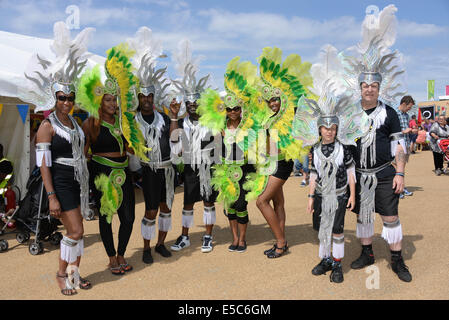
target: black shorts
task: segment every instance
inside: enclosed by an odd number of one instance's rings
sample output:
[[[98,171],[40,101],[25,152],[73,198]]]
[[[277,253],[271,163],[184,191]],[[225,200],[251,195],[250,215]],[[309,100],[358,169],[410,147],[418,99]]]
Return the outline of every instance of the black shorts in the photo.
[[[81,192],[79,183],[75,180],[74,171],[74,167],[53,163],[51,168],[52,180],[55,193],[61,207],[61,211],[63,212],[75,209],[80,205],[80,196]]]
[[[418,135],[416,134],[409,134],[410,141],[411,143],[415,143]]]
[[[277,161],[276,165],[277,167],[275,173],[272,174],[272,176],[283,180],[287,180],[289,177],[293,169],[294,162],[291,160],[288,161],[282,160],[278,161]]]
[[[212,188],[212,193],[208,198],[203,198],[200,193],[200,180],[198,174],[198,170],[193,170],[190,165],[184,165],[184,205],[194,204],[199,201],[202,201],[211,203],[215,202],[217,195],[218,197],[218,192]],[[212,177],[212,172],[211,175]]]
[[[346,207],[348,200],[348,195],[343,195],[337,197],[338,203],[338,208],[335,215],[333,227],[332,232],[335,234],[342,234],[344,230],[344,222]],[[321,209],[322,197],[316,193],[314,201],[313,224],[313,229],[319,231],[321,216],[320,218],[321,213]]]
[[[378,178],[378,182],[375,191],[375,212],[376,212],[383,216],[397,216],[398,214],[399,194],[394,193],[394,189],[392,188],[394,176],[395,175],[382,178]],[[358,214],[360,210],[360,174],[357,173],[356,194],[356,202],[355,207],[353,211]]]
[[[165,170],[163,169],[152,170],[149,166],[142,166],[142,187],[145,203],[145,210],[158,210],[160,203],[166,203],[166,191]]]

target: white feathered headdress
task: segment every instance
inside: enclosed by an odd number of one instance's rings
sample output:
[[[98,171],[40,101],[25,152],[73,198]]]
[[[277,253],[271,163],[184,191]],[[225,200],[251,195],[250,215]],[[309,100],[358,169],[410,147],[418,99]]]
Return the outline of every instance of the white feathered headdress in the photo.
[[[50,60],[38,54],[34,54],[29,61],[24,74],[25,77],[24,86],[19,89],[19,97],[24,101],[32,103],[36,105],[36,112],[52,109],[55,105],[56,99],[56,92],[61,91],[68,95],[71,92],[75,92],[77,78],[87,62],[87,44],[89,36],[94,30],[93,28],[86,28],[79,33],[74,40],[71,40],[70,31],[64,22],[59,21],[54,24],[54,40],[51,48],[55,55],[54,59]]]
[[[153,37],[152,30],[146,27],[141,27],[136,33],[135,37],[127,40],[130,48],[136,52],[132,59],[132,62],[137,71],[136,75],[139,79],[139,92],[147,96],[152,93],[154,96],[154,104],[159,111],[163,110],[162,104],[168,95],[166,91],[170,84],[168,79],[164,77],[167,67],[156,69],[157,59],[167,57],[163,53],[162,42]]]
[[[360,92],[360,84],[363,82],[370,84],[377,81],[380,85],[379,98],[389,105],[394,105],[397,98],[406,94],[406,90],[400,89],[404,82],[401,78],[405,72],[402,68],[402,56],[397,50],[392,52],[390,48],[395,42],[397,33],[397,19],[395,15],[397,8],[393,5],[389,5],[382,10],[377,17],[371,14],[366,16],[362,25],[362,40],[357,46],[349,48],[341,56],[343,62],[345,66],[347,85],[354,92]]]
[[[319,139],[319,129],[322,125],[328,128],[334,124],[338,125],[337,138],[341,143],[355,145],[355,139],[361,136],[365,130],[369,122],[368,117],[357,105],[357,98],[345,89],[343,77],[343,67],[338,57],[337,49],[330,45],[326,45],[322,50],[320,54],[320,63],[312,64],[311,71],[314,85],[311,91],[318,96],[318,101],[301,97],[298,102],[298,106],[293,123],[293,135],[303,140],[303,146],[309,146],[314,145]]]

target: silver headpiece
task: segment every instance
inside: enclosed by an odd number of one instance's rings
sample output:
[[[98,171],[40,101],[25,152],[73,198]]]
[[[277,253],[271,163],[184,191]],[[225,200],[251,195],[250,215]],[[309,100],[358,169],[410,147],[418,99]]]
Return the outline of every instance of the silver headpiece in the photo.
[[[64,22],[56,22],[54,25],[54,41],[51,48],[55,55],[55,60],[50,60],[42,57],[38,54],[34,54],[29,61],[24,74],[25,77],[24,86],[19,89],[19,96],[22,100],[36,105],[35,112],[49,110],[55,106],[56,100],[56,92],[61,91],[67,94],[75,92],[77,77],[85,66],[87,62],[87,43],[89,35],[95,29],[91,28],[87,28],[80,32],[76,38],[72,41],[70,36],[70,32]]]
[[[153,98],[154,104],[158,111],[163,111],[163,105],[167,96],[166,91],[170,84],[167,78],[165,78],[167,67],[156,69],[156,58],[164,58],[167,56],[163,52],[161,41],[154,38],[153,39],[152,30],[146,27],[141,27],[136,33],[135,37],[127,40],[129,47],[136,52],[132,59],[133,64],[137,71],[136,75],[139,79],[139,88],[138,93],[141,93],[146,96],[153,93],[154,99]]]
[[[328,45],[323,48],[321,55],[322,63],[314,64],[311,69],[314,85],[312,92],[318,96],[317,101],[301,97],[298,102],[298,106],[293,123],[293,133],[295,137],[301,138],[304,146],[310,146],[315,144],[319,139],[319,128],[322,126],[329,128],[334,124],[338,126],[337,134],[337,138],[341,143],[355,145],[355,139],[359,137],[364,133],[369,122],[367,117],[363,111],[358,108],[357,103],[358,98],[346,92],[342,76],[342,66],[339,61],[337,51],[334,47]]]
[[[182,40],[178,46],[178,51],[174,55],[177,72],[182,78],[182,80],[171,80],[177,92],[183,96],[185,101],[193,102],[199,99],[202,92],[208,87],[206,86],[209,79],[210,75],[204,76],[198,82],[196,79],[196,73],[199,68],[199,58],[193,59],[192,54],[191,44],[189,40]]]
[[[401,85],[405,82],[399,77],[403,76],[405,71],[401,68],[402,62],[402,55],[397,51],[391,52],[390,48],[394,43],[396,39],[397,19],[395,15],[397,8],[393,5],[389,5],[382,10],[377,17],[371,14],[366,16],[362,26],[362,40],[357,46],[347,49],[344,53],[340,54],[345,70],[345,78],[347,82],[348,89],[356,93],[360,94],[360,85],[364,82],[369,85],[377,81],[380,84],[379,95],[380,100],[390,105],[395,105],[397,98],[401,97],[406,94],[406,90],[400,90]]]

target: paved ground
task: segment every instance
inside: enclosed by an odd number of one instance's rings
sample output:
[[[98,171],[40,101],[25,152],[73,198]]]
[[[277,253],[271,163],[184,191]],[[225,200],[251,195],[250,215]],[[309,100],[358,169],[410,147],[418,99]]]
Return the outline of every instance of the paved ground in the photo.
[[[374,248],[376,263],[370,270],[351,270],[349,264],[360,254],[360,246],[355,236],[355,216],[347,211],[345,231],[345,257],[343,264],[345,281],[340,284],[329,283],[329,274],[317,277],[311,275],[311,269],[319,262],[317,233],[311,228],[311,217],[306,213],[307,189],[299,187],[302,177],[291,177],[284,186],[287,218],[286,232],[291,251],[288,255],[272,260],[266,258],[262,252],[272,246],[273,237],[264,219],[253,202],[249,207],[250,223],[247,234],[248,250],[244,253],[228,252],[227,248],[232,238],[227,219],[222,213],[222,207],[217,204],[217,223],[214,229],[214,250],[210,253],[201,253],[200,249],[204,226],[202,222],[202,204],[198,203],[195,208],[195,224],[191,231],[191,247],[175,254],[170,258],[163,258],[153,251],[154,263],[148,267],[141,262],[142,246],[140,223],[145,208],[140,190],[136,191],[136,218],[126,257],[134,267],[133,271],[121,277],[113,276],[106,268],[108,261],[98,233],[98,221],[85,222],[85,253],[81,266],[81,274],[93,282],[93,289],[86,291],[80,290],[76,297],[66,298],[60,294],[55,281],[59,248],[46,242],[43,254],[36,256],[29,254],[27,245],[18,244],[13,234],[0,237],[9,241],[9,250],[0,254],[0,299],[41,299],[45,300],[62,299],[225,299],[283,299],[448,299],[449,261],[446,254],[449,250],[448,213],[448,176],[435,176],[431,151],[424,151],[412,156],[406,171],[406,186],[415,194],[400,201],[400,216],[403,227],[403,256],[413,276],[412,283],[401,282],[391,270],[389,264],[389,250],[384,240],[380,238],[381,228],[380,218],[376,218]],[[181,232],[182,193],[178,192],[175,197],[173,213],[173,227],[167,237],[166,245],[170,246]],[[117,231],[118,221],[116,216],[113,221],[113,228]]]

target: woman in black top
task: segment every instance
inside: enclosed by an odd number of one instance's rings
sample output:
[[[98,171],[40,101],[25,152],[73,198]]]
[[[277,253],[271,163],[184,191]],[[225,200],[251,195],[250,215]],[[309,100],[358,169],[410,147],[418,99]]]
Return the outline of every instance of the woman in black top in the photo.
[[[91,149],[92,157],[90,164],[90,183],[93,190],[96,204],[100,212],[99,224],[101,237],[110,261],[109,266],[111,273],[115,275],[122,275],[126,272],[132,270],[132,266],[127,263],[124,256],[132,231],[135,215],[135,200],[128,163],[127,150],[127,143],[121,132],[119,120],[116,115],[117,105],[117,97],[111,94],[104,94],[101,101],[101,106],[99,110],[99,119],[90,116],[82,125],[86,136],[86,147]],[[114,212],[118,213],[120,223],[117,252],[115,249],[111,223]]]
[[[87,172],[76,172],[76,162],[81,165],[81,169],[85,168],[84,147],[84,136],[81,129],[76,122],[69,114],[73,107],[75,96],[73,91],[68,94],[58,90],[56,97],[55,111],[45,120],[41,124],[37,133],[36,142],[37,164],[40,168],[43,182],[49,201],[49,211],[52,216],[61,220],[67,232],[61,242],[61,254],[59,258],[59,269],[56,276],[62,295],[73,295],[77,293],[73,286],[67,285],[68,276],[67,272],[68,266],[79,268],[81,257],[83,250],[83,217],[81,213],[81,196],[85,196],[76,175],[87,175]],[[88,289],[92,286],[88,280],[80,278],[80,289]],[[77,145],[78,155],[73,153],[73,144]]]

